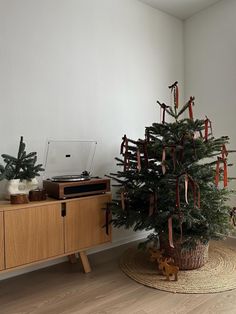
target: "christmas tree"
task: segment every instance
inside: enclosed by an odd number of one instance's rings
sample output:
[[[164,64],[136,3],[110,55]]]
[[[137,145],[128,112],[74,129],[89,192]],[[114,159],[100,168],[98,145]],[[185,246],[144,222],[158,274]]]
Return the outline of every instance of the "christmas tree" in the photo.
[[[111,178],[115,180],[118,187],[117,198],[112,201],[111,208],[113,216],[112,222],[114,226],[119,227],[133,228],[135,230],[151,230],[147,241],[163,237],[168,241],[170,246],[174,247],[176,241],[181,241],[185,246],[193,247],[197,241],[205,243],[212,239],[218,239],[227,235],[230,229],[230,207],[226,204],[231,192],[227,187],[229,179],[227,173],[227,167],[232,165],[226,163],[229,151],[225,148],[229,141],[228,135],[216,139],[213,135],[211,122],[207,117],[202,120],[193,118],[194,96],[183,106],[179,107],[179,94],[177,81],[170,88],[174,105],[169,106],[158,101],[162,116],[161,123],[154,123],[150,126],[145,128],[145,139],[133,140],[124,135],[121,146],[121,158],[115,158],[122,170],[109,174]],[[171,122],[166,121],[167,114],[170,118]],[[185,117],[188,112],[188,118]]]

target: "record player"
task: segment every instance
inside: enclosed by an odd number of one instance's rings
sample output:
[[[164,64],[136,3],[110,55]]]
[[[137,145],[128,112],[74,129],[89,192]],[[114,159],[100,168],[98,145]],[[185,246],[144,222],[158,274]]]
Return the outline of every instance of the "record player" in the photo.
[[[45,167],[45,173],[49,178],[43,181],[43,187],[49,196],[58,199],[63,199],[103,193],[110,191],[110,180],[105,178],[93,177],[91,174],[97,142],[95,141],[53,141],[49,140],[47,144]]]

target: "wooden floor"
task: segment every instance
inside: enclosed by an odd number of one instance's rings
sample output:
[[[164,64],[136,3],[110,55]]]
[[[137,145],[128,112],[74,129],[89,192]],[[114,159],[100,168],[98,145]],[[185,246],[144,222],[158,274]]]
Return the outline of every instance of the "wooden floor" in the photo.
[[[140,285],[121,272],[118,265],[118,260],[123,251],[128,245],[90,255],[89,257],[93,271],[88,274],[83,274],[80,262],[76,264],[64,263],[9,279],[0,282],[0,314],[43,314],[73,314],[77,313],[82,314],[105,314],[109,313],[132,314],[183,314],[187,313],[192,314],[236,314],[236,290],[222,293],[204,295],[198,294],[193,295],[181,294],[174,294],[160,291]]]

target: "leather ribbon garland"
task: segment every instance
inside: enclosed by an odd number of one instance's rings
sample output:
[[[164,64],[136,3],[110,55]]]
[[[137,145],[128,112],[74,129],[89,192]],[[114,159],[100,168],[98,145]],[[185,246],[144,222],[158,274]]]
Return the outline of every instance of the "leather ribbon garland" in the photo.
[[[143,154],[144,159],[146,167],[148,167],[148,161],[147,144],[147,140],[141,141],[140,139],[140,141],[136,143],[137,147],[136,155],[137,157],[137,169],[140,173],[142,167],[141,160],[141,154]]]
[[[120,148],[120,154],[123,155],[124,155],[124,146],[127,140],[127,138],[125,134],[122,139],[121,147]]]
[[[188,205],[189,204],[188,201],[188,183],[189,179],[188,181],[188,176],[189,175],[185,174],[185,201]]]
[[[193,109],[192,108],[194,104],[194,100],[195,98],[191,96],[189,102],[188,103],[189,115],[189,119],[193,120]]]
[[[228,156],[228,152],[225,146],[226,145],[223,145],[221,151],[222,157],[217,157],[216,167],[216,171],[215,180],[216,187],[218,187],[220,178],[220,163],[223,163],[223,177],[224,187],[227,187],[228,185],[228,174],[227,165],[227,161],[226,157]]]
[[[154,211],[155,212],[157,208],[157,193],[155,192],[151,194],[150,193],[149,200],[149,216],[153,215]]]
[[[173,169],[175,172],[176,164],[176,145],[165,145],[164,147],[163,145],[162,158],[162,170],[163,176],[166,172],[166,167],[165,163],[166,159],[166,148],[170,148],[170,152],[172,157],[173,165]]]
[[[180,208],[180,202],[179,187],[179,177],[177,177],[176,180],[176,208],[180,209],[178,208]]]
[[[147,140],[141,141],[142,140],[138,141],[139,142],[130,139],[129,140],[125,134],[122,139],[122,141],[120,149],[120,155],[121,153],[124,157],[124,172],[128,170],[130,167],[130,157],[134,156],[133,152],[136,148],[136,150],[137,170],[140,171],[141,169],[141,152],[140,148],[142,148],[145,161],[146,165],[148,165],[147,146]],[[130,144],[129,143],[136,145],[134,146],[136,147],[132,146],[133,150],[130,150],[128,149],[132,147],[128,145]]]
[[[174,104],[177,109],[178,109],[179,105],[179,94],[178,83],[177,81],[172,85],[168,87],[171,89],[171,93],[173,93],[174,97]]]
[[[165,113],[168,108],[170,108],[170,106],[168,106],[163,103],[162,104],[158,102],[162,110],[162,124],[166,123],[165,122]]]
[[[180,234],[180,240],[182,243],[183,235],[183,227],[182,229],[183,221],[183,214],[180,210],[179,213],[179,220]]]
[[[137,168],[140,173],[141,170],[141,162],[140,151],[138,147],[137,152]]]
[[[149,129],[146,128],[145,133],[145,138],[148,144],[150,141],[150,133]]]
[[[194,207],[197,205],[200,209],[200,189],[198,185],[193,179],[193,178],[186,173],[181,175],[176,178],[176,208],[179,209],[180,209],[180,202],[179,185],[179,181],[180,177],[184,175],[185,187],[185,201],[188,205],[189,204],[188,199],[188,190],[189,182],[193,192]]]
[[[224,187],[227,187],[228,185],[228,175],[227,166],[227,162],[225,158],[223,162],[224,164]]]
[[[219,180],[220,168],[220,162],[221,158],[219,157],[217,157],[216,168],[215,183],[215,184],[217,188],[219,184]]]
[[[123,140],[121,144],[120,153],[121,154],[124,156],[124,172],[127,171],[128,167],[129,167],[129,163],[128,148],[128,139],[125,134],[124,137],[121,139]]]
[[[222,157],[224,165],[224,187],[227,187],[228,183],[228,178],[227,163],[227,159],[226,159],[228,155],[228,152],[224,143],[222,146],[221,154],[222,152]]]
[[[223,175],[224,173],[223,177],[224,187],[227,187],[228,183],[228,176],[227,165],[227,161],[224,157],[224,159],[220,157],[217,157],[216,168],[216,172],[215,181],[216,187],[218,187],[220,176],[220,163],[224,162],[223,163]]]
[[[188,179],[193,192],[193,195],[194,207],[198,206],[196,207],[200,208],[200,189],[198,185],[193,179],[192,177],[188,175]]]
[[[173,231],[172,220],[172,216],[168,218],[168,233],[169,243],[170,247],[174,248],[173,239]]]
[[[221,152],[222,156],[222,159],[224,159],[228,156],[228,152],[224,143],[222,146]]]
[[[205,141],[207,141],[209,136],[210,135],[212,135],[213,134],[212,129],[212,123],[207,116],[204,123],[205,127],[204,125],[205,130],[205,134],[204,137]],[[209,132],[209,127],[210,129],[210,133]]]
[[[166,158],[166,151],[165,147],[163,147],[162,156],[162,170],[163,176],[166,172],[165,160]]]
[[[185,201],[188,205],[188,187],[189,183],[191,184],[193,192],[194,206],[195,207],[197,203],[198,208],[200,208],[200,191],[199,187],[196,182],[192,179],[193,178],[186,173],[176,177],[176,209],[178,209],[179,220],[180,232],[180,237],[182,242],[183,230],[182,231],[183,218],[183,214],[180,209],[180,200],[179,185],[179,181],[180,177],[184,175],[185,185]],[[173,244],[172,227],[172,218],[171,216],[168,220],[169,240],[169,245]],[[196,197],[197,191],[196,191],[198,188],[198,197]]]

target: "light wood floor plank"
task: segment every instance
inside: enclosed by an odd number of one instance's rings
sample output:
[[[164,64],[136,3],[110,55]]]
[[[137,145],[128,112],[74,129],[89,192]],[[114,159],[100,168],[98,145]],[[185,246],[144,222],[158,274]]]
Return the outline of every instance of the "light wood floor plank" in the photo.
[[[118,265],[118,261],[119,257],[129,244],[124,246],[94,254],[89,256],[92,269],[92,273],[84,274],[80,261],[77,264],[65,263],[60,264],[6,280],[0,282],[0,314],[115,314],[230,314],[236,314],[236,290],[214,294],[175,294],[157,290],[140,285],[121,272]]]

